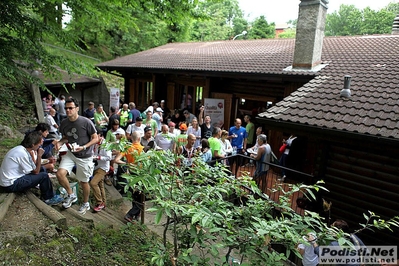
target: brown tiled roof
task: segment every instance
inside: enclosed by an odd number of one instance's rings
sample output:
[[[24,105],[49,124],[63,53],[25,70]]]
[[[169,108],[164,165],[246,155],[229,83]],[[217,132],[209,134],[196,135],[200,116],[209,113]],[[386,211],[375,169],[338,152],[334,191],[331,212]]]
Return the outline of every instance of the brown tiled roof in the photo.
[[[381,35],[377,36],[329,37],[324,39],[322,57],[322,62],[328,65],[318,72],[315,78],[274,106],[260,116],[266,119],[298,123],[320,127],[374,135],[399,139],[399,35]],[[141,69],[157,69],[166,72],[175,70],[198,71],[208,71],[224,73],[238,73],[280,75],[314,75],[315,73],[303,71],[296,72],[284,70],[292,64],[295,39],[263,39],[265,40],[208,42],[196,43],[173,43],[99,64],[99,68],[110,69],[132,68]],[[343,87],[345,74],[352,76],[351,89],[352,96],[348,100],[340,97],[340,92]]]
[[[324,43],[322,60],[329,64],[319,72],[318,76],[259,116],[269,119],[303,124],[318,127],[399,139],[399,36],[375,36],[353,37],[325,38]],[[348,99],[340,97],[340,92],[343,88],[345,75],[352,75],[351,86],[351,97]]]
[[[267,40],[256,40],[244,41],[240,40],[230,41],[179,43],[173,43],[165,45],[98,64],[97,67],[110,69],[127,68],[149,69],[176,70],[224,72],[237,73],[237,72],[248,73],[281,74],[287,66],[291,65],[295,39],[269,39]]]

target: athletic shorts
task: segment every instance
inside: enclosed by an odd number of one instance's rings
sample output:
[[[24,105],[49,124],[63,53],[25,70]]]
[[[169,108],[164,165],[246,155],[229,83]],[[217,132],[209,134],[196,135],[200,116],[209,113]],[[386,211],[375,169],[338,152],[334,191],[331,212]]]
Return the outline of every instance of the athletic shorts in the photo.
[[[69,174],[71,173],[74,166],[76,165],[76,179],[82,182],[89,182],[90,178],[93,174],[94,166],[93,159],[92,157],[86,158],[78,158],[76,157],[68,150],[66,154],[62,157],[59,167],[60,168],[67,170]]]

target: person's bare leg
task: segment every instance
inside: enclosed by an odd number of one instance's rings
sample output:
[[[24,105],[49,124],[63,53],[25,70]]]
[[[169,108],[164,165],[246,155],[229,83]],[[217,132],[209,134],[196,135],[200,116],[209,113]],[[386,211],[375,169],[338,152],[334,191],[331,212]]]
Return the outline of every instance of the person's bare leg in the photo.
[[[89,201],[90,187],[89,183],[87,182],[80,182],[81,188],[82,186],[83,194],[83,202],[85,203]]]
[[[65,188],[68,194],[68,195],[72,194],[72,189],[70,187],[69,180],[67,178],[67,170],[60,168],[56,173],[57,179],[60,185]]]

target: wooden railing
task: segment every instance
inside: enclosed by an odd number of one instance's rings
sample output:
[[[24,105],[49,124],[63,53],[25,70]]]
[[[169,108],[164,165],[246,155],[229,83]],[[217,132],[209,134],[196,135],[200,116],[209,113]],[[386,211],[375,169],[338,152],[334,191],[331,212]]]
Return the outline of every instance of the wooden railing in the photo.
[[[289,185],[292,184],[297,183],[295,180],[304,180],[313,179],[313,176],[296,170],[284,167],[274,163],[266,163],[262,162],[262,164],[269,164],[269,169],[266,174],[256,178],[254,176],[257,162],[253,161],[253,159],[248,156],[240,154],[237,154],[213,161],[208,164],[212,165],[217,162],[227,164],[233,176],[238,177],[246,175],[253,177],[259,188],[263,193],[263,195],[258,195],[266,200],[272,200],[277,202],[284,192],[289,190]],[[303,191],[299,191],[292,194],[290,198],[291,206],[292,210],[300,215],[304,215],[304,209],[297,205],[297,198],[304,198]],[[286,172],[287,178],[283,181],[281,174],[283,168]],[[249,188],[244,188],[252,193],[254,192]],[[291,177],[296,177],[294,181]],[[281,185],[281,189],[277,188]]]

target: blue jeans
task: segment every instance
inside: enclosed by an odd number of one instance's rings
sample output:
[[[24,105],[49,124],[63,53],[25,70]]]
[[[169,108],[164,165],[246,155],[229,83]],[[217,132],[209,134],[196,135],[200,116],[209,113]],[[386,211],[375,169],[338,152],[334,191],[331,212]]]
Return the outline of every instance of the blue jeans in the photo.
[[[5,192],[11,193],[14,192],[23,192],[38,185],[40,185],[40,187],[41,195],[44,200],[51,199],[54,195],[54,193],[52,183],[47,173],[48,172],[41,172],[38,174],[29,174],[21,177],[14,181],[13,185],[6,187],[4,187]]]

